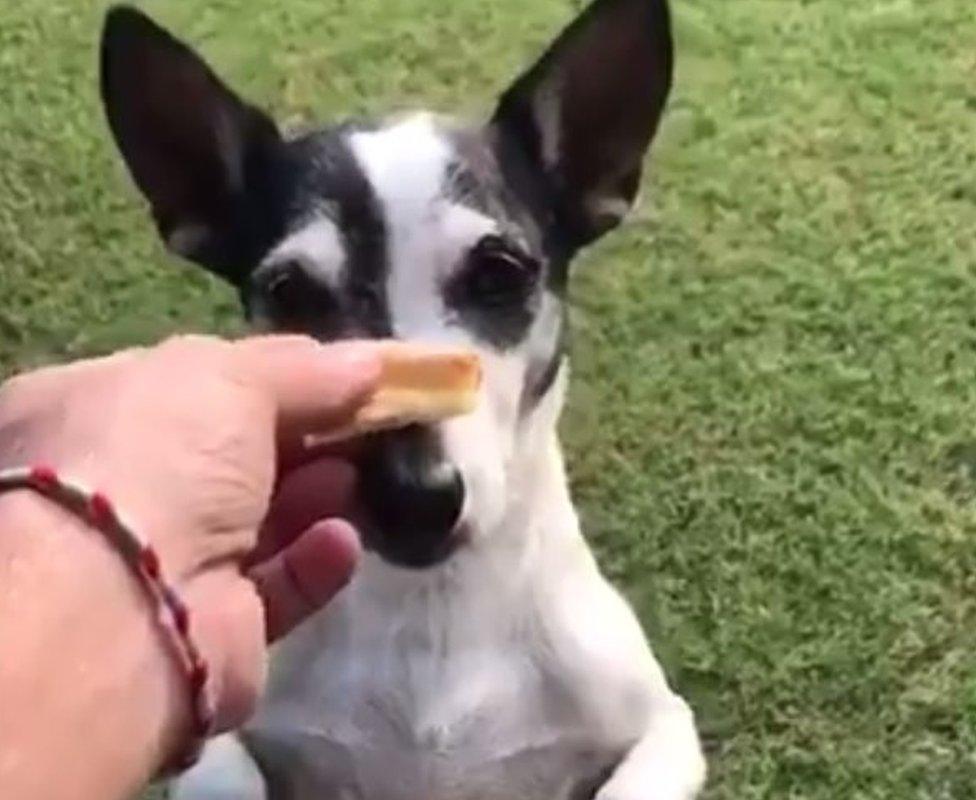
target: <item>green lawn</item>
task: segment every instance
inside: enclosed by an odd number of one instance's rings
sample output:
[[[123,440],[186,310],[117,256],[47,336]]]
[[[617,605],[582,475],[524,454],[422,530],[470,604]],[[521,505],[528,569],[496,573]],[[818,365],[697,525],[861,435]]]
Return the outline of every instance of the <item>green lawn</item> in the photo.
[[[976,797],[976,44],[973,0],[676,0],[680,82],[655,157],[645,203],[634,224],[585,258],[574,285],[576,369],[568,434],[575,486],[593,540],[609,572],[629,588],[676,683],[698,710],[712,756],[711,800]],[[8,0],[0,5],[0,372],[189,329],[235,330],[237,308],[230,292],[164,257],[110,146],[97,100],[93,55],[104,3],[93,0]],[[156,15],[197,43],[237,85],[290,121],[418,104],[474,111],[485,108],[515,69],[581,4],[566,0],[155,0]]]

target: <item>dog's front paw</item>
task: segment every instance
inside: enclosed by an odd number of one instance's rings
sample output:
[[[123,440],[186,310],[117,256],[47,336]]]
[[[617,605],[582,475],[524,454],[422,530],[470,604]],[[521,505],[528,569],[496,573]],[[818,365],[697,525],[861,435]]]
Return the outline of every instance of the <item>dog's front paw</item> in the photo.
[[[636,786],[625,786],[612,782],[601,788],[595,796],[593,800],[695,800],[699,792],[699,786],[681,785],[675,785],[668,781],[649,781],[646,785]]]
[[[593,800],[695,800],[702,788],[706,774],[705,762],[699,752],[680,763],[643,763],[639,765],[625,762],[603,787],[596,794]]]

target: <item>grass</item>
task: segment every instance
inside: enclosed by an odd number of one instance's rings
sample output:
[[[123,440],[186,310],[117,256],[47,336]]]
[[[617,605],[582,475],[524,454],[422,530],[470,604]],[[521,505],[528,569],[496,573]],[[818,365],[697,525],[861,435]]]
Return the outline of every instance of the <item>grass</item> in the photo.
[[[976,792],[976,224],[976,24],[971,0],[676,0],[681,77],[653,164],[647,202],[633,224],[585,258],[574,285],[576,370],[567,434],[577,497],[605,567],[634,597],[675,682],[698,709],[711,752],[710,800],[961,799]],[[0,372],[94,352],[184,329],[236,331],[236,305],[229,291],[163,256],[110,147],[97,104],[93,51],[104,3],[93,0],[29,0],[0,7]],[[156,0],[155,14],[198,43],[233,83],[290,121],[416,105],[468,111],[486,107],[512,73],[580,4],[564,0],[292,0],[264,5],[241,0]]]

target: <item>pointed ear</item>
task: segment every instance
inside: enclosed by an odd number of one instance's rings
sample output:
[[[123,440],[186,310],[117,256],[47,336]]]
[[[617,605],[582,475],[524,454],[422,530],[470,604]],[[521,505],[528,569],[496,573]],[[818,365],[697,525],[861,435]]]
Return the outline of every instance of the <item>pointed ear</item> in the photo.
[[[199,263],[228,280],[239,283],[255,258],[254,251],[268,235],[273,218],[267,211],[270,164],[281,141],[275,125],[265,114],[243,102],[227,88],[195,53],[135,9],[120,7],[109,11],[104,28],[101,53],[101,90],[109,124],[135,183],[149,201],[161,236],[173,252]]]
[[[644,156],[656,131],[672,84],[673,48],[667,0],[596,0],[561,36],[536,65],[526,72],[502,98],[492,122],[497,146],[521,156],[541,181],[548,212],[571,248],[584,246],[619,224],[635,200],[640,182]]]

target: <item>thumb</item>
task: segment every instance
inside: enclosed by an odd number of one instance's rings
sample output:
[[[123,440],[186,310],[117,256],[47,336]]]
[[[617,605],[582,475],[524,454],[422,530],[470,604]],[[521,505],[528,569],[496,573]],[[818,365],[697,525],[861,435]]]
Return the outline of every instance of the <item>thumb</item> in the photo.
[[[318,522],[296,541],[269,561],[254,567],[249,573],[265,606],[267,639],[272,642],[285,635],[309,616],[321,608],[349,582],[361,553],[358,535],[349,523],[336,519]]]

